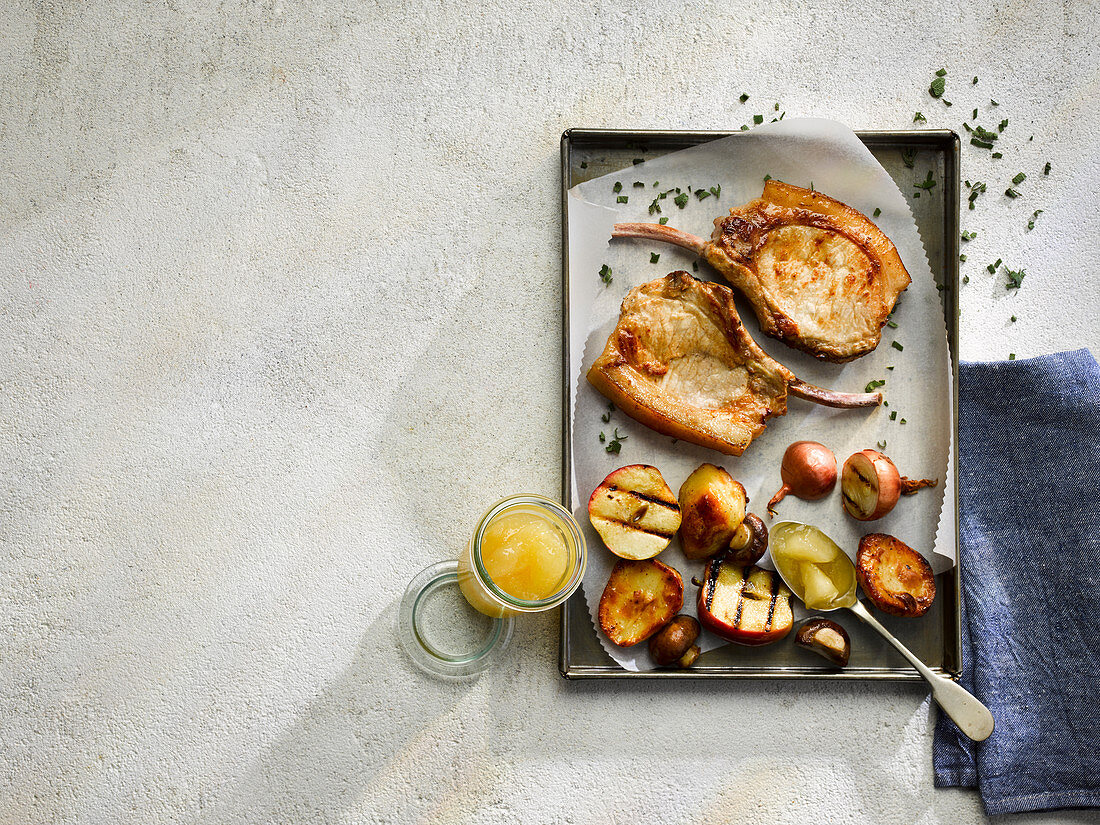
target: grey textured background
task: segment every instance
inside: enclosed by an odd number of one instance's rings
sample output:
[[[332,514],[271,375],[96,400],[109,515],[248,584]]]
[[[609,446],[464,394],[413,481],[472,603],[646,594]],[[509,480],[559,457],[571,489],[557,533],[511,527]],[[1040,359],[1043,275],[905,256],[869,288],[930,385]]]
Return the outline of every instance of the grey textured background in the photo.
[[[962,315],[964,358],[987,359],[1098,345],[1094,198],[1099,185],[1098,14],[1087,0],[996,3],[768,2],[533,3],[55,2],[6,2],[0,14],[0,822],[20,823],[469,822],[799,822],[958,823],[983,819],[975,794],[931,789],[931,712],[920,686],[805,684],[565,684],[556,673],[556,616],[523,620],[505,663],[477,682],[455,686],[424,679],[396,648],[392,627],[404,582],[424,565],[453,556],[486,504],[518,489],[556,495],[560,480],[559,134],[569,126],[732,129],[778,102],[789,115],[824,115],[863,129],[906,127],[919,108],[932,126],[958,129],[975,105],[986,127],[1007,116],[1000,163],[967,146],[963,176],[990,182],[964,227],[974,231]],[[1029,273],[1017,294],[983,270],[996,257]],[[925,92],[939,66],[948,68],[950,110]],[[1094,814],[1065,812],[1019,822],[1095,822]],[[1017,202],[1001,195],[1016,170],[1029,173]]]

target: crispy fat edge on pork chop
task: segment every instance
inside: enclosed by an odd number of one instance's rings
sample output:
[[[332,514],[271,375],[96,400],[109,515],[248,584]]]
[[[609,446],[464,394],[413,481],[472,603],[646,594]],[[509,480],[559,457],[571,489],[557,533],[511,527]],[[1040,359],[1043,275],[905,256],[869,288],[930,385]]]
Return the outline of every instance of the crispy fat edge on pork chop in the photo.
[[[741,455],[754,438],[764,431],[768,417],[785,415],[787,386],[795,376],[761,350],[744,329],[734,307],[732,291],[722,285],[698,281],[681,270],[631,290],[624,300],[619,320],[602,353],[587,373],[588,381],[626,414],[659,432],[731,455]],[[671,363],[683,355],[652,351],[664,331],[647,328],[646,323],[660,323],[678,312],[714,336],[711,343],[722,341],[729,346],[729,353],[691,352],[718,360],[717,355],[728,356],[720,365],[728,370],[745,369],[746,387],[737,397],[710,408],[691,403],[684,395],[660,388],[661,378],[668,373]],[[654,308],[659,315],[665,307],[673,310],[663,317],[651,318]]]

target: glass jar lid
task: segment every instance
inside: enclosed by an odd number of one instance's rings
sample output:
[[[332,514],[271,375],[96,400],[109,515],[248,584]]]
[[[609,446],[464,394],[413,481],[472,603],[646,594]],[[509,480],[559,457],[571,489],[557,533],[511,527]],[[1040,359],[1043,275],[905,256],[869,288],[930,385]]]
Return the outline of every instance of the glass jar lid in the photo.
[[[498,659],[511,639],[515,620],[509,616],[501,618],[490,617],[474,609],[465,598],[458,585],[458,561],[444,561],[422,570],[410,582],[401,601],[398,618],[398,635],[405,650],[417,666],[430,674],[447,679],[463,679],[478,675]]]

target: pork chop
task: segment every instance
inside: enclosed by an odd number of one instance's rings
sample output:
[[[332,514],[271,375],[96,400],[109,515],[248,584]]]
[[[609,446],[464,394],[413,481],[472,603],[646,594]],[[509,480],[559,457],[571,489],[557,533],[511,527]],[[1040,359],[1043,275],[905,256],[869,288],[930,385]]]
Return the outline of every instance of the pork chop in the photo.
[[[768,356],[746,332],[735,309],[733,291],[720,284],[699,281],[682,270],[631,289],[622,303],[620,317],[602,352],[586,375],[590,383],[626,414],[661,433],[733,455],[739,455],[764,431],[768,418],[786,414],[788,392],[812,401],[836,407],[876,406],[882,399],[881,393],[838,394],[800,381],[785,367]]]
[[[826,361],[845,362],[874,351],[898,297],[911,280],[894,245],[870,219],[848,206],[821,193],[770,179],[765,185],[762,196],[714,220],[715,229],[709,241],[663,225],[642,223],[616,224],[612,237],[637,237],[671,242],[699,254],[750,301],[764,333]]]

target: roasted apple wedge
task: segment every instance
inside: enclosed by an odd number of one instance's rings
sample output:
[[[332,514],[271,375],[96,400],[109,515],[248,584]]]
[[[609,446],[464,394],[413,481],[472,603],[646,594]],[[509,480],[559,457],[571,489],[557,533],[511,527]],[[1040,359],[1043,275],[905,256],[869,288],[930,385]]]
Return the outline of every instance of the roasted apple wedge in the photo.
[[[625,647],[644,641],[670,622],[679,611],[683,602],[683,580],[676,570],[654,559],[642,560],[621,560],[616,563],[600,600],[598,618],[601,629],[616,646]]]
[[[707,565],[702,586],[698,595],[698,614],[701,625],[724,639],[743,645],[756,646],[778,641],[789,633],[793,625],[793,613],[790,601],[791,593],[777,574],[755,566],[741,567],[721,559],[712,559]]]
[[[747,498],[744,487],[724,469],[709,463],[704,463],[685,480],[679,491],[679,504],[682,516],[681,541],[685,557],[695,560],[707,558],[728,547],[745,518]]]
[[[681,510],[676,498],[656,467],[642,464],[634,464],[617,469],[607,476],[591,495],[588,508],[591,523],[612,553],[624,559],[641,560],[651,558],[661,552],[669,543],[681,524]]]
[[[877,608],[888,614],[906,617],[916,617],[924,614],[933,602],[936,591],[934,574],[930,565],[919,553],[893,536],[874,532],[860,539],[856,567],[858,581],[865,594]]]

